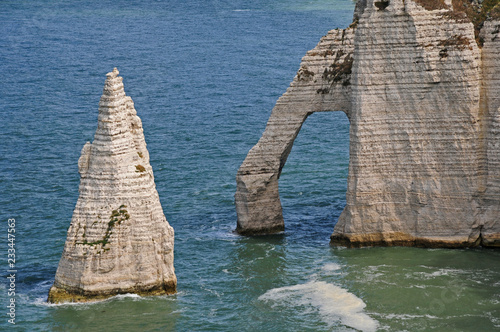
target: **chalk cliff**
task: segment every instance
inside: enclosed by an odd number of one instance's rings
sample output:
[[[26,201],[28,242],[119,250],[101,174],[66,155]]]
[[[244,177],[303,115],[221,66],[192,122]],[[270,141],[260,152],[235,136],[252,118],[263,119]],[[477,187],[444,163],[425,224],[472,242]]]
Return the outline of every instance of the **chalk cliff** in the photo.
[[[173,265],[174,231],[165,218],[156,189],[143,132],[142,123],[136,112],[132,99],[125,95],[122,78],[116,68],[110,74],[108,72],[99,106],[98,126],[92,144],[88,142],[84,145],[78,164],[81,179],[79,191],[79,196],[68,232],[64,250],[56,274],[54,284],[49,293],[48,302],[83,302],[103,298],[122,293],[134,293],[142,295],[154,295],[175,293],[177,283]]]
[[[303,58],[299,71],[285,94],[278,100],[261,139],[251,150],[237,173],[237,190],[235,199],[238,218],[237,231],[242,234],[265,234],[282,231],[284,226],[278,190],[278,179],[294,140],[308,115],[318,111],[345,111],[350,121],[350,158],[346,206],[334,229],[331,243],[349,246],[382,245],[403,245],[461,247],[481,245],[500,246],[500,107],[499,90],[500,69],[499,20],[495,16],[483,24],[473,24],[467,15],[459,10],[464,1],[390,0],[359,0],[356,6],[353,23],[349,29],[331,31]]]

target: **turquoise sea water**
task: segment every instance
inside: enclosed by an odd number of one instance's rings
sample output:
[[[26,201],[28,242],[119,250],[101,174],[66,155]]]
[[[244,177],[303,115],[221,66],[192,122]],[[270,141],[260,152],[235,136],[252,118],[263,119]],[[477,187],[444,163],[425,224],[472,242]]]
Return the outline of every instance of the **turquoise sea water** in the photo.
[[[341,112],[316,114],[307,119],[279,181],[286,225],[285,235],[249,238],[232,234],[237,221],[234,206],[235,174],[249,149],[258,141],[277,98],[285,91],[299,66],[301,57],[330,29],[350,25],[354,4],[351,0],[271,1],[173,1],[0,1],[0,189],[1,242],[0,331],[436,331],[500,331],[500,251],[488,250],[459,250],[399,248],[346,249],[329,247],[329,236],[344,206],[347,174],[349,122]],[[143,124],[162,206],[171,225],[176,229],[175,262],[179,293],[175,296],[142,298],[128,294],[94,304],[54,306],[45,303],[59,261],[78,191],[77,159],[85,142],[92,139],[97,123],[97,110],[105,76],[115,65],[120,70],[127,94],[132,97]],[[7,219],[16,218],[16,326],[8,324]]]

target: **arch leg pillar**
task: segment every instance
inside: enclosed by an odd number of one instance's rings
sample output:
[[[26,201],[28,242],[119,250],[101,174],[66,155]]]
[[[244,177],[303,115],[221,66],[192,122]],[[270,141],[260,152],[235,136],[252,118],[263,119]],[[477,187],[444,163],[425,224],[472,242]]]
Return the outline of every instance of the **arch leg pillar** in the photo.
[[[278,233],[284,231],[284,223],[281,204],[279,196],[278,181],[281,171],[292,148],[293,143],[309,113],[305,111],[292,111],[283,105],[277,104],[273,110],[263,135],[259,141],[250,151],[237,173],[237,190],[235,196],[236,209],[238,218],[236,231],[243,235],[254,235]]]

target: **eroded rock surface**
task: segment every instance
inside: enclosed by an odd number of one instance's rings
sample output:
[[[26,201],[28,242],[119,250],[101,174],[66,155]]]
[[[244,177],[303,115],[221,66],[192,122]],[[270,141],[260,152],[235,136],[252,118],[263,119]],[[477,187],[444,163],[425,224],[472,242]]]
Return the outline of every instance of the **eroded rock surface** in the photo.
[[[482,50],[478,45],[474,26],[465,14],[453,10],[453,1],[441,1],[438,7],[425,0],[364,0],[357,3],[353,25],[347,30],[334,30],[303,58],[301,67],[287,92],[279,99],[262,137],[249,153],[237,174],[236,206],[238,215],[238,232],[242,234],[265,234],[284,230],[278,191],[278,177],[306,116],[316,111],[345,111],[350,120],[350,158],[347,197],[347,204],[334,229],[331,243],[352,246],[379,245],[405,245],[459,247],[481,245],[500,246],[500,161],[499,84],[500,52],[498,20],[492,19],[483,24],[481,35]]]
[[[88,142],[84,145],[78,164],[81,178],[79,196],[68,232],[64,250],[56,274],[54,285],[50,290],[48,302],[81,302],[104,298],[121,293],[134,293],[142,295],[155,295],[175,293],[177,283],[173,265],[174,231],[165,218],[156,189],[148,151],[146,147],[141,120],[136,113],[132,99],[125,95],[122,80],[116,67],[113,72],[108,73],[99,106],[98,126],[92,144]]]

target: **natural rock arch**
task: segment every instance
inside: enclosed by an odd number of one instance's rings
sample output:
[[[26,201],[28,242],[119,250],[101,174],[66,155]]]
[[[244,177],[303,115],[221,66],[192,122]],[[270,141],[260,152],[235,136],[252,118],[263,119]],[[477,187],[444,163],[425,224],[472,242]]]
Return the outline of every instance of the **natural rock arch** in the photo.
[[[351,107],[350,97],[351,93],[350,81],[354,46],[353,42],[354,36],[353,29],[337,30],[331,31],[323,37],[316,47],[304,56],[299,71],[287,91],[278,101],[272,112],[263,135],[257,144],[251,149],[237,174],[237,191],[235,195],[236,207],[238,216],[237,231],[245,235],[266,234],[284,231],[284,223],[278,189],[278,181],[294,142],[304,122],[310,114],[315,112],[344,111],[348,117]]]
[[[500,246],[500,166],[500,148],[499,68],[500,22],[494,17],[485,23],[480,34],[482,52],[476,42],[474,26],[464,15],[453,10],[450,0],[443,7],[429,9],[421,5],[419,0],[392,0],[382,9],[377,7],[374,0],[359,0],[356,6],[353,26],[347,29],[330,31],[303,59],[299,71],[285,94],[278,100],[260,140],[250,151],[237,174],[236,208],[238,216],[237,231],[245,235],[275,233],[285,230],[278,188],[278,180],[296,137],[305,119],[314,112],[343,110],[350,120],[350,156],[346,206],[332,234],[332,243],[350,246],[377,245],[404,245],[458,247],[477,246]]]

